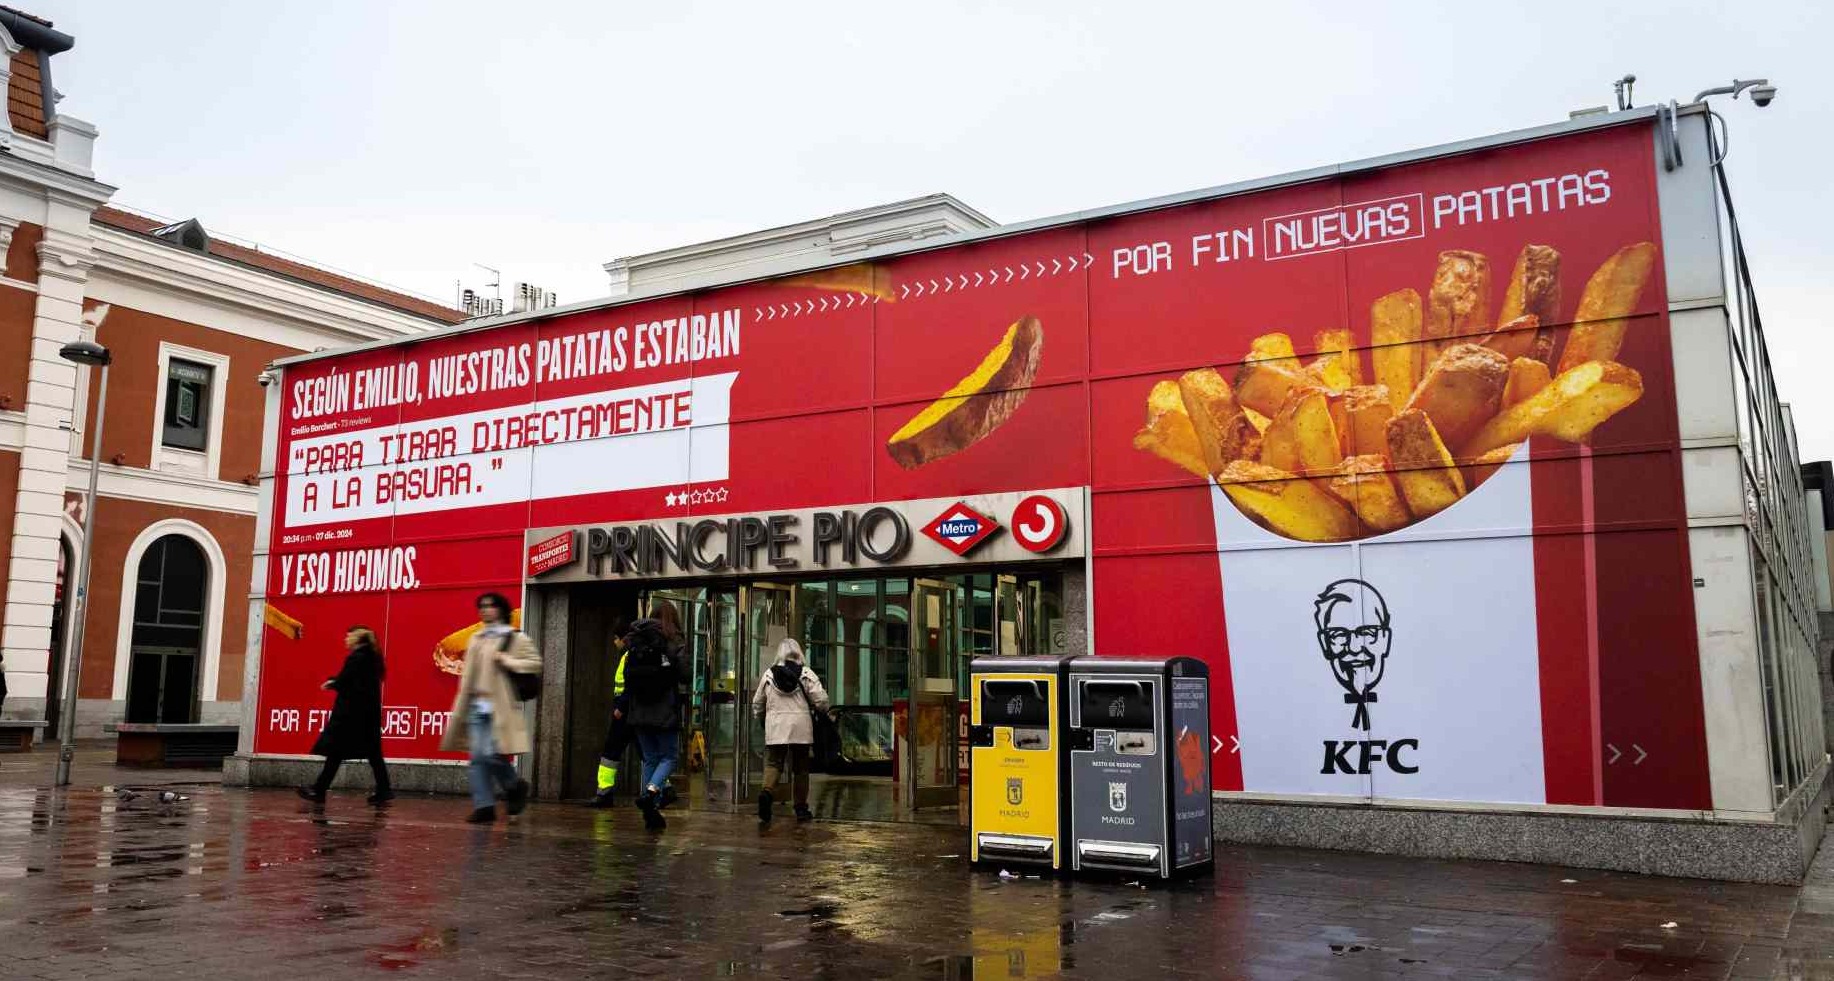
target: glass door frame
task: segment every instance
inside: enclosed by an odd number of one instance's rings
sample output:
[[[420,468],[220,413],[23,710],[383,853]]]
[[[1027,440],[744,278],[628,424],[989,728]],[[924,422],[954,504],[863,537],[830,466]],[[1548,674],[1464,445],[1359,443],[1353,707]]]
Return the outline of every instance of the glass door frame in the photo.
[[[911,759],[906,772],[905,799],[910,809],[959,806],[960,798],[957,771],[956,724],[957,703],[961,695],[958,683],[960,653],[960,606],[957,585],[944,580],[915,577],[911,581],[911,631],[908,679],[908,743]],[[926,712],[940,714],[940,723],[927,733],[921,722]],[[926,761],[945,770],[941,780],[925,779]],[[942,659],[940,664],[929,663],[932,656]],[[930,610],[932,596],[936,599],[936,610]]]

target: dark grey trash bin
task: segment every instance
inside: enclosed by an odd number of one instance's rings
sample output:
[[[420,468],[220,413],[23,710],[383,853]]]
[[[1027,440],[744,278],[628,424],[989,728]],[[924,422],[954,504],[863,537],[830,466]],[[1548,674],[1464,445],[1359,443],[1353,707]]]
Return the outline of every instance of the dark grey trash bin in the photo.
[[[1169,877],[1210,868],[1213,864],[1208,669],[1203,662],[1187,657],[1153,659],[1086,657],[1072,659],[1069,670],[1070,866],[1073,870],[1102,869]]]

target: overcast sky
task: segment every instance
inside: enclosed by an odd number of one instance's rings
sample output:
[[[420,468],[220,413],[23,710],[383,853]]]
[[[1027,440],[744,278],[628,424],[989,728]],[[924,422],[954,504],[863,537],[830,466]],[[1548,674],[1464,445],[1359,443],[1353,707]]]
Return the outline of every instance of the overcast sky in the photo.
[[[1638,104],[1688,96],[1734,77],[1768,76],[1781,92],[1772,107],[1721,104],[1731,126],[1729,168],[1783,396],[1795,404],[1805,460],[1834,456],[1834,354],[1825,313],[1834,261],[1827,184],[1834,19],[1825,4],[1540,2],[1529,4],[927,2],[923,4],[410,2],[217,3],[22,0],[78,40],[53,66],[63,110],[100,126],[96,168],[124,204],[172,218],[198,216],[207,227],[449,301],[456,278],[479,284],[478,262],[556,290],[565,303],[603,294],[605,260],[943,190],[1005,223],[1563,120],[1572,109],[1610,102],[1612,79],[1634,71]]]

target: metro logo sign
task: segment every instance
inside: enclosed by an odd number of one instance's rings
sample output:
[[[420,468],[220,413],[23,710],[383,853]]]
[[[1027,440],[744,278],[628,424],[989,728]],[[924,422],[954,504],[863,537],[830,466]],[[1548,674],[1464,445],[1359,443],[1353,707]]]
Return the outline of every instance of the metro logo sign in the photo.
[[[997,533],[1000,527],[997,521],[970,508],[963,503],[957,502],[920,530],[928,537],[956,555],[964,557],[985,540]]]

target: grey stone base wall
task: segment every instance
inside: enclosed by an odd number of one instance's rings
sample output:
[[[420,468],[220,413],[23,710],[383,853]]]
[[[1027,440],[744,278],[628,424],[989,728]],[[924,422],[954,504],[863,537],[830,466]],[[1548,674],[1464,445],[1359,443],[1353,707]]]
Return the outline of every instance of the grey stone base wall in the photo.
[[[236,755],[225,759],[223,773],[224,785],[250,787],[280,787],[309,785],[317,779],[323,760],[316,757],[244,756]],[[417,762],[388,763],[390,780],[394,791],[460,795],[469,793],[466,765],[461,762]],[[355,760],[344,763],[332,785],[334,790],[373,790],[373,777],[366,761]]]
[[[1548,812],[1451,810],[1407,806],[1276,802],[1217,797],[1213,821],[1219,847],[1233,843],[1355,851],[1432,858],[1512,861],[1672,876],[1783,884],[1801,883],[1823,835],[1829,792],[1824,771],[1775,822],[1739,822],[1702,819]]]
[[[106,727],[120,723],[125,718],[126,700],[100,699],[78,699],[76,739],[104,739],[113,737]],[[205,701],[200,703],[198,723],[215,725],[236,725],[242,721],[242,703],[238,701]],[[9,696],[5,701],[0,719],[44,720],[47,714],[46,700],[41,697],[26,698]],[[51,732],[48,738],[55,738],[56,734]]]

